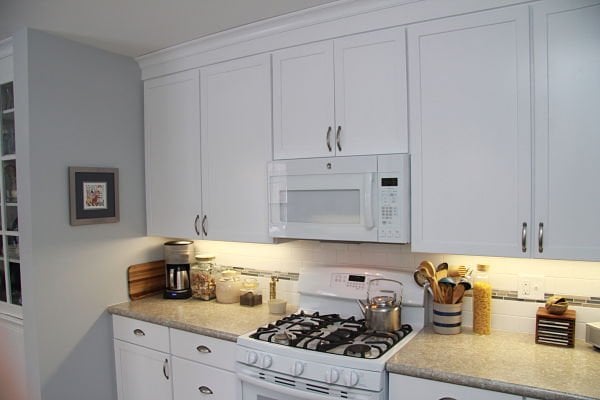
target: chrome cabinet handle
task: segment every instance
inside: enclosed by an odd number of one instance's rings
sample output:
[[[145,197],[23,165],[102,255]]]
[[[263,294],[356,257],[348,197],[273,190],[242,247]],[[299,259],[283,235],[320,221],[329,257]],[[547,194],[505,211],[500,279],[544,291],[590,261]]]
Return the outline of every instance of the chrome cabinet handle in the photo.
[[[213,392],[209,387],[205,386],[201,386],[197,389],[203,394],[208,395],[213,394]]]
[[[139,336],[145,336],[145,332],[142,330],[140,329],[136,329],[133,331],[134,335]]]
[[[165,359],[164,363],[163,361],[163,373],[165,377],[168,381],[169,377],[168,370],[168,359]]]
[[[527,250],[527,223],[525,222],[523,222],[522,229],[521,241],[522,251],[524,254]]]
[[[449,397],[443,397],[438,400],[456,400],[455,398]]]
[[[541,221],[539,224],[538,237],[538,249],[539,253],[543,253],[543,231],[544,225]]]
[[[198,352],[203,353],[209,353],[213,352],[206,346],[204,345],[200,345],[196,348]]]
[[[207,223],[207,215],[204,215],[203,219],[202,220],[202,231],[205,237],[206,235],[207,237],[206,221]]]
[[[341,135],[341,131],[342,127],[340,126],[338,126],[336,134],[336,143],[338,150],[338,151],[342,151],[341,144],[341,138],[340,140]]]
[[[197,214],[195,218],[194,224],[194,228],[197,235],[200,235],[200,232],[198,228],[198,222],[200,218],[199,214]]]
[[[331,134],[332,128],[333,127],[329,126],[326,135],[326,142],[329,153],[330,152],[332,151],[331,142]]]

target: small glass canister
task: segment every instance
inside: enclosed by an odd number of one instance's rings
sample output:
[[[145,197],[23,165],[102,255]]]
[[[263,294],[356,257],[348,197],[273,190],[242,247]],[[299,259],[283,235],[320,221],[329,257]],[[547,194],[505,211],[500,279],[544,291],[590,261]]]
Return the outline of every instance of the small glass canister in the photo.
[[[242,283],[242,287],[240,290],[240,305],[253,306],[262,304],[262,295],[257,278],[246,278]]]
[[[191,267],[191,279],[192,297],[203,300],[210,300],[216,298],[216,283],[214,273],[215,263],[214,265],[215,256],[208,254],[195,255],[197,263]]]

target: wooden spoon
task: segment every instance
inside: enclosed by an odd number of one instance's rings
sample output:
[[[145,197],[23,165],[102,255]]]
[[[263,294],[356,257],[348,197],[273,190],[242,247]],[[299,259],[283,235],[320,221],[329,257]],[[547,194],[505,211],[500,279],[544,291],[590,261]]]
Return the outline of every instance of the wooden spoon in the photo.
[[[452,304],[456,304],[461,302],[465,291],[465,286],[461,284],[455,286],[453,291],[452,298]]]

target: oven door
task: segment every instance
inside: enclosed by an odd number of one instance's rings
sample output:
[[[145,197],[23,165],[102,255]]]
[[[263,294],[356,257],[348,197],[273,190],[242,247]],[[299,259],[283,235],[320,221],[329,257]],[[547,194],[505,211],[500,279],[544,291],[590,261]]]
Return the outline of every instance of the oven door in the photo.
[[[327,240],[378,241],[376,211],[378,203],[376,186],[377,180],[377,157],[353,157],[348,159],[319,159],[282,161],[271,163],[269,170],[269,207],[270,221],[269,232],[271,237]]]

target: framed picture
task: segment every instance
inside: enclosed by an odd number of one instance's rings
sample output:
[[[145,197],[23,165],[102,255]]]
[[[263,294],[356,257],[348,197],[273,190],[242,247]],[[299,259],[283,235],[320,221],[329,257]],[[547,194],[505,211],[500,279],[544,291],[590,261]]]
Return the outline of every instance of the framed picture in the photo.
[[[80,225],[104,223],[113,223],[119,221],[119,188],[118,169],[114,168],[69,167],[69,192],[70,214],[70,224],[75,226]]]

